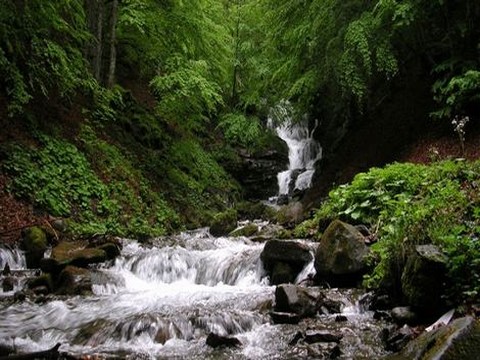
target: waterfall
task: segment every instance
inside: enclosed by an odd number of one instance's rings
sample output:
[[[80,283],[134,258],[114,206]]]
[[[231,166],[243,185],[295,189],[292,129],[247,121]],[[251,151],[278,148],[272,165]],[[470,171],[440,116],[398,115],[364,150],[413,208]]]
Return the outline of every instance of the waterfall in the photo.
[[[287,144],[289,152],[289,160],[288,169],[277,174],[278,179],[279,195],[290,195],[296,190],[304,190],[310,187],[315,170],[315,164],[322,156],[322,149],[320,144],[313,138],[313,134],[319,122],[315,121],[315,126],[310,132],[308,121],[304,119],[298,121],[294,120],[292,108],[289,102],[284,101],[271,110],[268,123],[271,128],[275,128],[277,136],[283,140]]]

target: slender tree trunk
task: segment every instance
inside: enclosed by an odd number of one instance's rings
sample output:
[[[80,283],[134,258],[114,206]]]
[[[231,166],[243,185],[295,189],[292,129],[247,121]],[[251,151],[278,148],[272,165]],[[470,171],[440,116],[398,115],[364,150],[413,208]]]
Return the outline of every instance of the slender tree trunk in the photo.
[[[95,79],[100,83],[102,82],[102,68],[103,46],[104,41],[103,37],[104,1],[102,0],[85,0],[85,7],[87,18],[87,22],[88,28],[93,38],[85,50],[86,56],[89,62],[91,71]]]
[[[109,25],[109,42],[110,50],[109,48],[108,71],[106,81],[107,87],[111,88],[114,83],[116,63],[116,27],[118,15],[118,0],[113,0],[111,4],[110,18]]]

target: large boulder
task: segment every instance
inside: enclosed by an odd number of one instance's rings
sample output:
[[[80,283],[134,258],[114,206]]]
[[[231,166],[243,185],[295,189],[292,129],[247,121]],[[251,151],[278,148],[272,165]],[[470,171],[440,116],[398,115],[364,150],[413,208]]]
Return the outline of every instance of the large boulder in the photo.
[[[328,227],[323,234],[315,255],[315,268],[317,272],[317,279],[320,281],[325,281],[334,286],[351,286],[358,282],[367,269],[367,258],[369,254],[369,249],[366,245],[363,235],[353,226],[338,220],[334,220]]]
[[[36,226],[32,226],[25,229],[22,233],[22,245],[25,250],[25,254],[26,258],[27,268],[39,268],[40,264],[40,260],[43,258],[45,250],[48,248],[48,243],[46,233],[40,227]]]
[[[242,344],[237,338],[233,337],[221,336],[211,332],[207,337],[206,342],[207,345],[214,348],[225,347],[238,347],[242,345]]]
[[[447,267],[446,269],[447,258],[436,245],[417,245],[413,252],[408,258],[401,278],[402,291],[406,302],[426,315],[435,316],[444,311],[444,304],[442,298],[443,285],[446,279]]]
[[[471,317],[464,317],[456,320],[446,326],[442,326],[429,332],[425,332],[417,338],[408,343],[400,353],[387,357],[388,360],[426,360],[430,359],[447,360],[455,360],[459,359],[466,360],[475,360],[479,358],[480,350],[480,322]]]
[[[297,241],[270,240],[266,242],[265,246],[260,256],[267,273],[270,277],[271,284],[277,285],[283,283],[293,282],[304,266],[312,260],[312,256],[307,246]]]
[[[221,213],[216,214],[211,224],[210,229],[210,234],[214,236],[225,236],[234,230],[237,226],[237,211],[233,209],[229,209]]]

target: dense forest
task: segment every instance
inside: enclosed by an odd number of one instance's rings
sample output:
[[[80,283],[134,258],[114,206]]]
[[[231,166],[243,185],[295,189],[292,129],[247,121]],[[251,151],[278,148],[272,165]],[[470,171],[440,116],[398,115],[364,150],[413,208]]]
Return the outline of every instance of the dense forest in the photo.
[[[63,232],[67,239],[91,239],[101,234],[142,240],[211,225],[211,234],[233,219],[235,229],[237,220],[261,218],[282,227],[276,238],[320,240],[334,219],[367,228],[372,251],[361,283],[367,288],[388,292],[393,298],[425,302],[415,289],[406,288],[404,268],[417,245],[436,245],[446,257],[446,273],[439,299],[464,313],[479,313],[480,295],[480,40],[480,1],[473,0],[70,0],[0,0],[0,243],[17,244],[25,227],[38,226]],[[286,146],[276,135],[274,127],[280,125],[272,113],[278,104],[288,104],[291,118],[307,122],[313,138],[324,148],[310,188],[297,191],[282,206],[263,203],[278,192],[276,175],[288,161]]]

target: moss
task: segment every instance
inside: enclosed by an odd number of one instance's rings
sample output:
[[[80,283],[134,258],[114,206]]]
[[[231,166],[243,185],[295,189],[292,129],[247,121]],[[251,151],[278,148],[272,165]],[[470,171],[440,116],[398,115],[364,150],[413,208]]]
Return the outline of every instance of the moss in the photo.
[[[219,213],[214,217],[210,227],[210,233],[214,236],[222,236],[227,235],[236,228],[237,224],[237,211],[233,209],[229,209],[225,211],[220,213]]]
[[[230,236],[237,237],[243,236],[248,237],[255,235],[258,231],[259,229],[257,225],[252,223],[250,223],[230,233]]]

